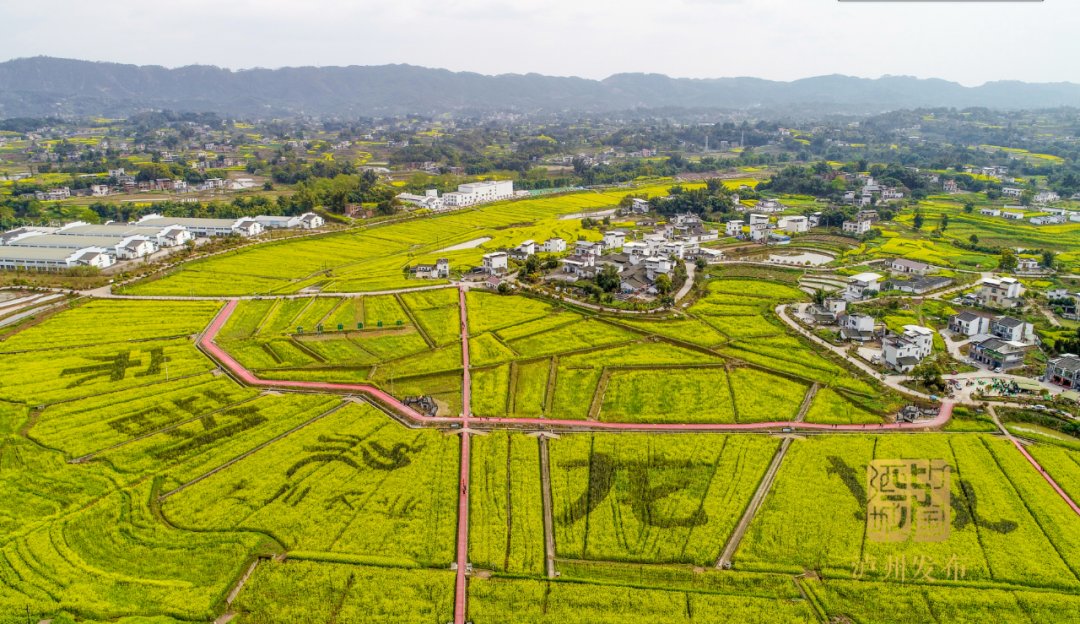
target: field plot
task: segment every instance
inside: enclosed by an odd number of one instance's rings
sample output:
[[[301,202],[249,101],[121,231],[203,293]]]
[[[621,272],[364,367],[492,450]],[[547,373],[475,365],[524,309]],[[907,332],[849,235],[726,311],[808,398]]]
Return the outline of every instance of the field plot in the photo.
[[[1080,452],[1062,447],[1048,444],[1037,444],[1028,447],[1027,449],[1074,501],[1080,501]]]
[[[544,569],[544,546],[538,441],[534,437],[501,432],[473,438],[472,449],[470,511],[470,560],[475,567],[513,573],[542,574]]]
[[[766,598],[758,595],[738,595],[670,590],[564,581],[493,578],[472,580],[470,584],[469,619],[477,624],[493,624],[507,622],[523,622],[539,624],[629,624],[643,622],[660,622],[676,624],[715,624],[737,622],[760,622],[811,623],[817,620],[810,605],[804,600]]]
[[[453,572],[416,569],[377,568],[312,561],[295,560],[282,563],[262,561],[232,607],[238,615],[233,621],[248,624],[269,624],[281,622],[392,622],[396,624],[440,624],[453,620],[454,576]]]
[[[551,443],[556,542],[559,556],[574,559],[653,562],[674,562],[708,565],[716,560],[728,535],[747,504],[779,442],[766,437],[699,435],[649,437],[635,434],[568,435]]]
[[[114,491],[94,500],[93,504],[71,510],[61,518],[29,528],[25,523],[18,532],[6,532],[5,542],[0,548],[0,622],[25,621],[25,613],[76,613],[89,620],[107,620],[128,615],[142,621],[163,614],[173,614],[184,619],[211,619],[218,598],[232,578],[240,573],[248,556],[265,540],[254,534],[219,535],[176,531],[156,521],[146,503],[151,494],[147,486],[134,489]],[[57,482],[38,491],[41,496],[56,496]],[[17,613],[20,620],[5,619]]]
[[[222,305],[218,302],[196,301],[116,301],[101,300],[90,302],[59,314],[28,331],[22,332],[0,342],[0,352],[66,348],[161,338],[187,337],[202,331]]]
[[[993,582],[1072,591],[1080,587],[1075,568],[1079,546],[1076,536],[1080,521],[1007,441],[988,436],[939,434],[922,436],[876,436],[824,437],[795,441],[785,459],[777,479],[734,559],[737,568],[753,570],[792,571],[811,567],[835,578],[850,578],[859,562],[925,558],[942,570],[950,559],[964,568],[967,582]],[[943,542],[878,542],[864,539],[866,466],[871,458],[945,459],[952,468],[951,532]],[[873,575],[865,580],[884,580]]]
[[[883,624],[921,624],[934,621],[967,624],[978,624],[991,621],[1006,624],[1049,624],[1071,620],[1061,618],[1063,613],[1080,612],[1080,598],[1065,593],[1037,592],[983,588],[950,587],[945,580],[932,585],[920,584],[878,583],[843,580],[831,580],[826,583],[808,582],[805,586],[829,615],[849,621],[871,621]]]
[[[357,561],[393,563],[401,565],[448,564],[453,557],[456,506],[457,440],[432,431],[404,429],[367,405],[350,405],[326,416],[166,499],[162,510],[175,525],[200,529],[265,531],[283,542],[288,549],[317,558],[353,557]]]
[[[0,356],[0,399],[22,402],[35,406],[149,385],[164,381],[207,372],[216,367],[186,339],[144,341],[128,344],[118,343],[92,347],[70,348],[45,357],[39,352],[22,352]]]
[[[71,456],[76,457],[144,436],[188,420],[211,417],[215,412],[251,399],[259,394],[256,390],[239,386],[229,378],[202,374],[195,376],[117,392],[112,392],[50,406],[40,413],[29,437],[48,447],[60,449]]]

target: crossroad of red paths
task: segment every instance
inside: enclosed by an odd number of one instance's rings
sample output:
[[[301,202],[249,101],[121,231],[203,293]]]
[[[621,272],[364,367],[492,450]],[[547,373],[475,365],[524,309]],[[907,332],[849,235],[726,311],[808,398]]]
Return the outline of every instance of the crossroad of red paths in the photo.
[[[213,341],[237,306],[239,300],[230,300],[217,315],[200,339],[199,346],[224,366],[238,380],[253,386],[300,389],[363,394],[402,417],[417,424],[461,425],[461,459],[455,612],[455,624],[465,624],[469,492],[470,426],[501,426],[572,429],[582,431],[601,430],[683,432],[690,431],[784,431],[788,430],[833,431],[860,431],[865,432],[907,430],[911,431],[943,426],[952,415],[953,402],[944,402],[938,415],[933,419],[916,423],[860,424],[834,425],[788,421],[718,424],[700,423],[678,423],[656,424],[592,422],[536,418],[512,418],[474,417],[471,413],[471,380],[469,361],[466,291],[460,288],[459,297],[463,359],[463,414],[459,417],[431,417],[421,414],[373,385],[262,379],[257,377]],[[1040,465],[1023,446],[1014,440],[1018,449],[1061,497],[1080,516],[1080,508]]]

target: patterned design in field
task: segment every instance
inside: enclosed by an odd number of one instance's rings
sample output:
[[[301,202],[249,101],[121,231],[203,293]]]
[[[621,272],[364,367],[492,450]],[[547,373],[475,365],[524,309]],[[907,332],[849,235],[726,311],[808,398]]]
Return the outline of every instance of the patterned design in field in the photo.
[[[706,565],[713,563],[755,489],[779,442],[763,437],[700,435],[650,437],[636,434],[568,435],[549,443],[551,447],[556,543],[559,555],[566,558],[650,562],[676,562]]]
[[[261,562],[232,607],[240,614],[232,621],[242,624],[272,624],[282,622],[392,622],[396,624],[425,624],[449,622],[453,619],[454,574],[448,571],[378,568],[323,561],[290,560],[286,562]]]
[[[503,432],[494,432],[488,435],[473,437],[471,456],[470,533],[470,560],[476,567],[510,573],[542,574],[544,569],[544,547],[538,441],[535,437]]]
[[[923,557],[941,571],[953,555],[966,570],[967,581],[993,581],[1074,591],[1080,587],[1076,562],[1080,560],[1080,520],[1011,446],[1007,441],[985,435],[821,437],[811,441],[796,440],[790,449],[771,492],[751,526],[734,562],[744,569],[796,570],[805,567],[821,570],[831,577],[850,578],[858,562],[877,562],[877,575],[884,574],[883,563],[891,559]],[[887,543],[864,540],[866,464],[873,458],[945,459],[952,467],[951,533],[947,541],[926,543],[905,542]],[[872,575],[866,580],[885,580]]]
[[[452,561],[456,515],[457,439],[429,430],[409,430],[389,420],[369,405],[348,405],[166,499],[163,510],[174,524],[205,529],[244,529],[266,531],[281,540],[291,549],[350,555],[403,564],[442,565]]]

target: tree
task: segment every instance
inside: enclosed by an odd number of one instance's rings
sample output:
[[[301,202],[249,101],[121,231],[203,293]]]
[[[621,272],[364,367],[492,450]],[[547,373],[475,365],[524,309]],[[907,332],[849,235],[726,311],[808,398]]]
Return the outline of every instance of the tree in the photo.
[[[700,257],[695,260],[695,265],[698,270],[704,270],[707,268],[708,264],[707,260],[704,257]]]
[[[666,274],[661,274],[656,277],[654,284],[658,292],[662,295],[666,295],[671,292],[672,286],[672,279]]]
[[[537,273],[541,266],[540,259],[535,255],[531,255],[526,258],[523,270],[526,275],[531,275]]]
[[[916,230],[920,230],[924,223],[924,217],[920,209],[915,211],[913,222],[913,226]]]
[[[1053,268],[1056,256],[1054,252],[1049,250],[1044,250],[1041,255],[1041,263],[1043,267],[1049,268]]]
[[[813,296],[813,300],[815,304],[819,305],[823,305],[826,298],[826,294],[824,290],[820,288],[814,290]]]
[[[1015,254],[1011,249],[1006,249],[1001,252],[999,263],[999,268],[1005,271],[1011,271],[1015,269],[1017,265],[1017,259]]]
[[[912,376],[924,386],[928,389],[936,389],[943,390],[946,386],[942,376],[942,371],[940,365],[934,360],[928,358],[916,366],[912,371]]]
[[[503,281],[498,284],[497,290],[498,294],[502,295],[506,295],[511,293],[512,289],[509,283],[505,281]]]
[[[944,232],[947,228],[949,223],[949,218],[947,214],[942,214],[941,219],[939,225],[939,229]]]
[[[605,292],[613,292],[619,289],[621,285],[621,281],[617,270],[614,265],[608,264],[603,267],[597,274],[595,280],[598,287]]]
[[[979,239],[977,235],[973,234],[969,237],[969,240],[972,245],[976,245],[979,243]]]
[[[963,209],[965,213],[972,213],[975,207],[974,201],[970,199],[965,201]]]

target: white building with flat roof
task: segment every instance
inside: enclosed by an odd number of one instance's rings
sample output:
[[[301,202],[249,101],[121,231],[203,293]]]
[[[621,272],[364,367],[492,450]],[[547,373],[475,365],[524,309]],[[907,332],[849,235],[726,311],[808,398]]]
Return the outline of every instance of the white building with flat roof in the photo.
[[[870,272],[854,275],[848,278],[848,283],[844,295],[847,300],[858,300],[864,298],[869,294],[879,292],[882,275]]]
[[[514,198],[513,181],[506,181],[489,181],[468,183],[459,185],[457,192],[445,193],[442,197],[443,203],[448,207],[462,207]]]
[[[482,259],[482,266],[484,271],[490,274],[494,274],[504,272],[508,269],[508,253],[499,251],[501,252],[492,252],[484,255]]]

